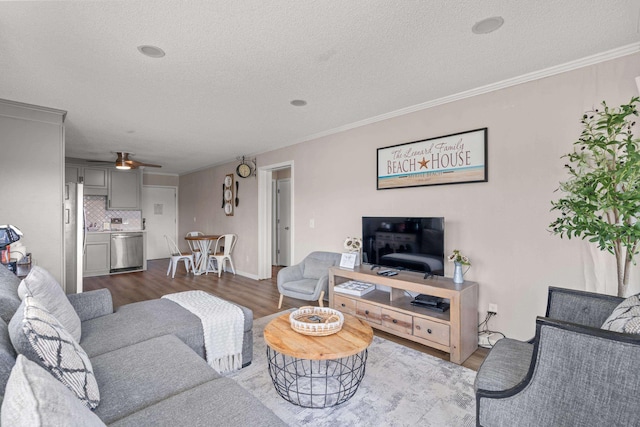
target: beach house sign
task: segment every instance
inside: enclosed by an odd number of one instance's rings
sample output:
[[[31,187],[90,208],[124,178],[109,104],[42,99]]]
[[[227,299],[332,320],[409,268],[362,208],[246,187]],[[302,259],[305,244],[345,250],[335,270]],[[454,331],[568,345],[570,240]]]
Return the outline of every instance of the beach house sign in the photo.
[[[377,190],[385,189],[458,183],[484,182],[488,181],[487,166],[487,128],[475,130],[381,148],[377,149]]]

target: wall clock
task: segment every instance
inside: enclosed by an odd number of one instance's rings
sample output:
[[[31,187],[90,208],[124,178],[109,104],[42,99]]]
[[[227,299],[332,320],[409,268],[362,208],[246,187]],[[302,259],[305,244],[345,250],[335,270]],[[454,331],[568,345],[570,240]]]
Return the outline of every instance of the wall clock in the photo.
[[[245,160],[243,156],[241,163],[237,166],[236,170],[236,174],[240,177],[242,178],[246,178],[252,175],[255,168],[255,164],[252,165],[253,162],[249,160]]]
[[[225,176],[223,188],[223,206],[226,216],[233,216],[233,174],[229,174]]]

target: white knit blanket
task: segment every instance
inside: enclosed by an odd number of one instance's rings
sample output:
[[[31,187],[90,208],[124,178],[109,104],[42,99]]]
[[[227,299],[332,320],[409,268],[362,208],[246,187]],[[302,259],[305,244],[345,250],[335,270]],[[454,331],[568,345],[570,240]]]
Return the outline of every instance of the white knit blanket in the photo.
[[[207,362],[212,368],[221,373],[239,369],[242,367],[242,348],[244,328],[244,314],[239,307],[224,300],[204,292],[195,290],[170,294],[162,297],[170,300],[178,304],[200,318],[203,326],[206,355]]]

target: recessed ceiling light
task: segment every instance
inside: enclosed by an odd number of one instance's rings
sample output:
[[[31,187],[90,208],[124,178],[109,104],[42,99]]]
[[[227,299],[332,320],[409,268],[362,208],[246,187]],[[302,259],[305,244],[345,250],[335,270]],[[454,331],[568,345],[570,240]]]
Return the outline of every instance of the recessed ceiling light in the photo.
[[[301,107],[307,105],[307,102],[304,100],[293,100],[289,103],[292,105],[297,107]]]
[[[138,51],[145,55],[149,57],[156,58],[160,58],[165,56],[165,52],[161,49],[155,46],[147,45],[142,45],[137,47]]]
[[[504,23],[504,19],[500,16],[493,17],[487,18],[476,23],[472,28],[472,32],[475,34],[487,34],[492,32],[500,28]]]

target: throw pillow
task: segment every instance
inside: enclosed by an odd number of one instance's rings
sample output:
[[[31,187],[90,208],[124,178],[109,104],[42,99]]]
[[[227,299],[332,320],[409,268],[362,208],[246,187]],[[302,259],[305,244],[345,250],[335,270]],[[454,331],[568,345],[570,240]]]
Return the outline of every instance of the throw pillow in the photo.
[[[8,270],[3,264],[0,268],[0,281],[2,285],[0,288],[0,317],[8,324],[20,304],[20,299],[17,290],[21,280],[17,278],[14,273]]]
[[[26,310],[24,300],[21,304],[15,314],[12,318],[8,326],[8,330],[11,342],[17,354],[22,354],[30,360],[44,367],[43,363],[29,341],[23,329],[23,322]]]
[[[313,258],[307,258],[304,262],[304,266],[303,277],[309,279],[318,279],[324,276],[328,275],[328,268],[334,265],[334,261],[323,261],[317,260]]]
[[[18,293],[21,299],[24,299],[26,295],[31,295],[46,306],[45,307],[71,334],[76,341],[80,343],[81,335],[81,323],[80,319],[57,280],[46,270],[38,266],[34,266],[26,277],[18,287]]]
[[[91,363],[86,353],[53,315],[33,297],[27,296],[24,301],[25,305],[25,310],[23,322],[23,330],[33,348],[42,362],[43,366],[49,370],[51,374],[69,388],[88,408],[94,408],[98,405],[100,398],[97,382],[93,372]]]
[[[603,324],[602,329],[632,334],[640,334],[640,293],[627,298],[618,305]]]
[[[0,402],[4,393],[2,385],[7,383],[9,377],[16,360],[16,354],[10,340],[7,324],[0,318]]]
[[[65,426],[78,425],[90,427],[97,426],[106,426],[97,416],[79,401],[69,390],[42,367],[30,361],[22,355],[18,355],[17,359],[6,386],[5,395],[0,413],[2,425],[18,427],[47,426]]]

